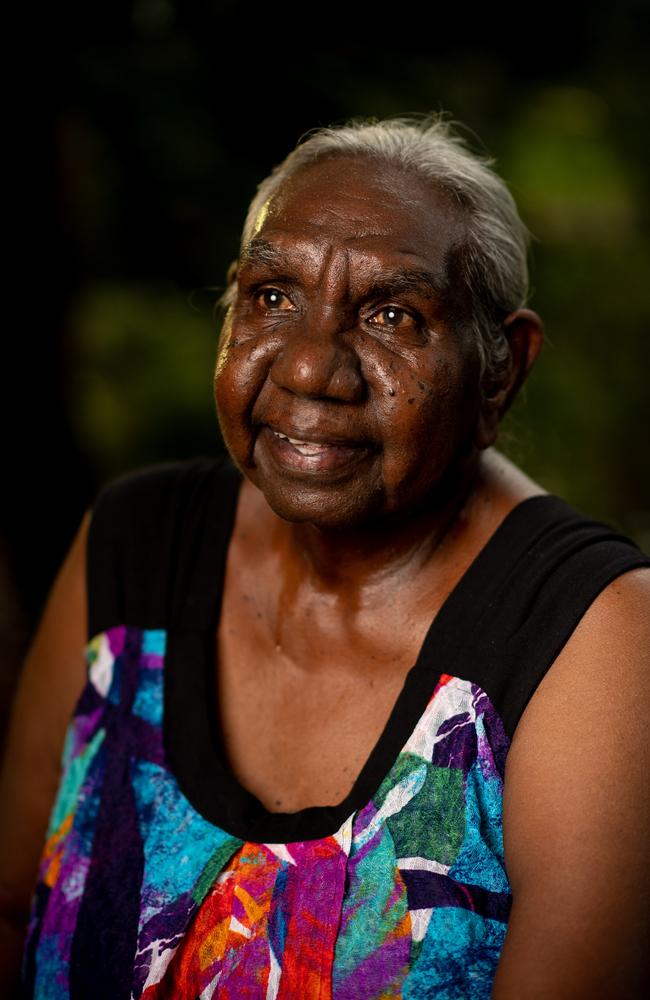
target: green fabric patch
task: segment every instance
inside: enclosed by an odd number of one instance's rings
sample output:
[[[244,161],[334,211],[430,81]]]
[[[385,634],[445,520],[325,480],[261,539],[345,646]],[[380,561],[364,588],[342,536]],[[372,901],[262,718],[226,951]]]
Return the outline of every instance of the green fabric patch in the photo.
[[[48,836],[52,835],[62,824],[67,816],[74,813],[78,804],[80,790],[86,778],[89,768],[105,738],[105,731],[102,727],[97,731],[91,740],[79,755],[73,759],[71,749],[75,738],[74,721],[69,725],[66,735],[64,752],[63,756],[67,763],[48,827]]]
[[[237,838],[230,837],[221,844],[212,855],[203,869],[192,891],[192,898],[197,904],[201,904],[215,880],[233,855],[242,845],[243,841]]]
[[[398,812],[390,816],[386,821],[394,840],[398,857],[420,856],[446,864],[453,864],[464,840],[465,828],[464,777],[461,769],[435,766],[418,755],[411,753],[402,753],[373,800],[378,809],[392,787],[414,770],[426,766],[426,778],[419,792]]]

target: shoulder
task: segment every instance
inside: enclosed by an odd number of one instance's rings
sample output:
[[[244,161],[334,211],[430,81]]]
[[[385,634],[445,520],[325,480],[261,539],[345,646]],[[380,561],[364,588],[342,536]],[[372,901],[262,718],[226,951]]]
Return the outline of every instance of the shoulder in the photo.
[[[513,748],[523,745],[544,720],[544,731],[537,734],[538,739],[544,739],[550,722],[546,717],[552,711],[555,721],[552,726],[557,739],[571,739],[571,732],[562,733],[562,721],[567,722],[572,712],[583,716],[589,706],[602,713],[601,719],[604,724],[618,706],[626,702],[633,716],[639,709],[639,699],[647,698],[650,684],[650,567],[640,566],[623,573],[604,586],[579,620],[574,630],[541,681],[519,723],[513,741]],[[580,719],[572,718],[571,731],[575,731]]]
[[[101,488],[91,508],[89,543],[91,553],[104,544],[111,544],[135,534],[142,542],[149,535],[160,538],[160,531],[197,507],[213,493],[218,498],[220,491],[238,473],[226,455],[215,458],[201,457],[138,468],[111,480]]]
[[[635,720],[645,725],[650,704],[650,567],[637,567],[619,575],[605,586],[583,614],[569,638],[539,684],[516,729],[510,753],[510,766],[513,771],[519,758],[543,750],[556,753],[563,748],[586,749],[587,740],[596,739],[603,751],[610,740],[625,736],[628,743],[642,733],[634,731]]]
[[[525,973],[555,996],[570,986],[587,991],[584,995],[641,995],[640,984],[647,970],[643,941],[648,930],[647,903],[650,893],[650,861],[647,848],[647,829],[650,824],[650,742],[647,738],[647,722],[650,712],[650,568],[637,566],[608,583],[589,606],[531,698],[516,729],[506,764],[503,823],[506,865],[514,893],[509,946],[504,951],[501,985],[514,981]],[[587,993],[598,985],[603,993]]]
[[[650,663],[650,642],[644,642],[650,635],[650,565],[630,569],[615,578],[601,592],[586,612],[562,655],[560,664],[574,660],[585,665],[596,660],[614,656],[622,667],[626,660],[620,653],[627,653],[637,662],[640,655],[646,664]]]
[[[195,458],[188,460],[157,464],[136,469],[123,474],[111,480],[101,488],[92,507],[93,520],[101,512],[110,507],[113,517],[118,513],[159,507],[163,503],[168,502],[170,498],[207,479],[225,465],[225,459]]]
[[[512,739],[525,709],[562,654],[569,656],[579,638],[607,613],[625,616],[631,596],[627,589],[645,586],[650,558],[616,528],[586,516],[558,496],[547,494],[530,496],[514,506],[487,546],[476,589],[476,601],[487,606],[480,620],[480,657],[475,657],[477,681],[492,698],[502,718],[508,738]],[[624,586],[626,597],[616,604],[616,594]],[[637,576],[626,579],[633,570]],[[575,638],[580,623],[582,628]]]
[[[238,474],[229,459],[225,458],[198,458],[140,468],[112,480],[100,490],[92,507],[87,548],[89,631],[90,638],[110,626],[121,624],[161,627],[168,620],[173,594],[173,584],[181,557],[194,551],[206,518],[222,496],[230,496],[231,491],[226,485]]]

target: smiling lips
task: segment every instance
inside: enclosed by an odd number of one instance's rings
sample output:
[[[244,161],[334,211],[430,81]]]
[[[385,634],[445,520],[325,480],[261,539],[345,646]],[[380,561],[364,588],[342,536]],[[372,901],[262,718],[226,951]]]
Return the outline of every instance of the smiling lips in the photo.
[[[273,431],[274,435],[281,440],[289,441],[300,454],[304,456],[315,456],[320,454],[324,451],[331,447],[330,445],[291,438],[276,431]]]
[[[368,452],[367,446],[360,444],[341,443],[340,440],[327,440],[315,441],[292,437],[267,425],[263,430],[262,436],[276,464],[290,471],[312,473],[332,473],[341,471],[352,462]]]

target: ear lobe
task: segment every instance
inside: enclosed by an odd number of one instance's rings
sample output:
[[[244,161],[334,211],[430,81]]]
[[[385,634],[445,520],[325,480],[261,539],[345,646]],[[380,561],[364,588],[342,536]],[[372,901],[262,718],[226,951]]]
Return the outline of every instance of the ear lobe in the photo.
[[[501,382],[489,396],[484,396],[477,424],[476,445],[481,449],[491,446],[497,438],[499,422],[510,407],[541,351],[544,337],[542,320],[536,312],[525,307],[510,313],[503,321],[503,331],[510,349],[510,362]]]

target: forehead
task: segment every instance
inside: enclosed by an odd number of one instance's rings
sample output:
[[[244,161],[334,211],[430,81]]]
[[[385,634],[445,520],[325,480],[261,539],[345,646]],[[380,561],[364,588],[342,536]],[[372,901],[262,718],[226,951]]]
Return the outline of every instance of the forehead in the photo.
[[[260,247],[264,247],[268,263],[272,263],[273,247],[285,258],[293,256],[306,261],[323,254],[344,253],[352,265],[383,265],[389,260],[418,268],[426,267],[434,273],[445,276],[448,251],[461,241],[464,230],[462,217],[448,194],[420,177],[397,166],[382,164],[360,157],[338,157],[308,165],[287,180],[259,211],[249,243],[242,256],[242,263],[248,258],[248,246],[256,257]]]

